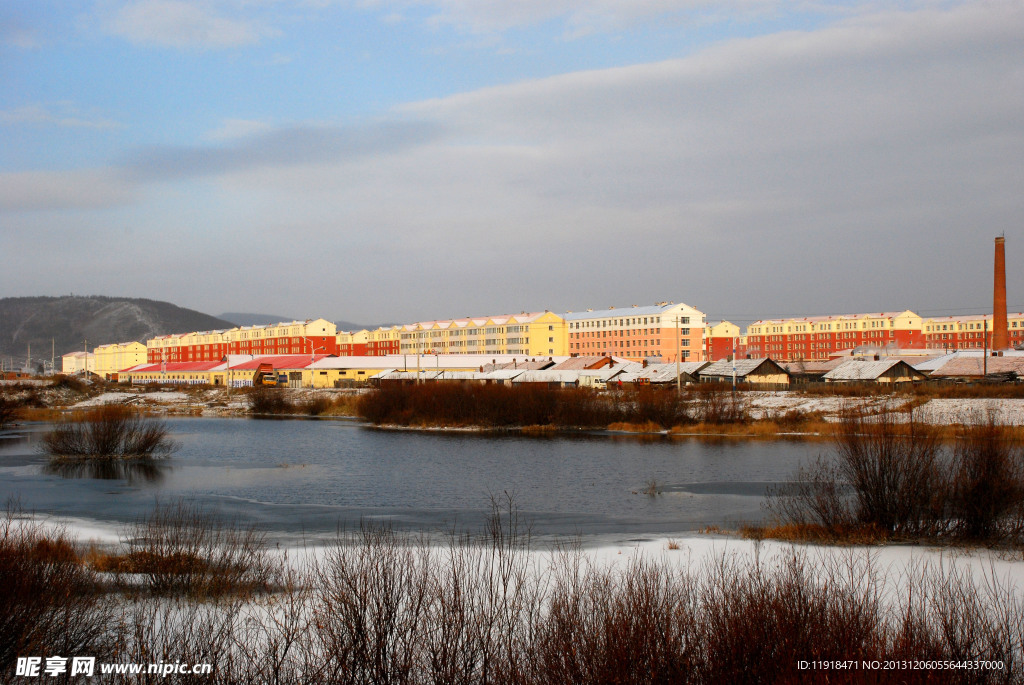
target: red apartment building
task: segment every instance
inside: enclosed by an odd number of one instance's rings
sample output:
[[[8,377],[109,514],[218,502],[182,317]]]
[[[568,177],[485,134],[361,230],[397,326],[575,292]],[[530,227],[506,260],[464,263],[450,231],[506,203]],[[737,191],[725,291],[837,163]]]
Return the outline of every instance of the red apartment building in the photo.
[[[753,323],[747,329],[745,354],[752,358],[769,357],[778,361],[825,360],[835,353],[863,346],[883,348],[924,348],[925,344],[922,318],[909,310],[902,312],[889,312],[761,320]]]

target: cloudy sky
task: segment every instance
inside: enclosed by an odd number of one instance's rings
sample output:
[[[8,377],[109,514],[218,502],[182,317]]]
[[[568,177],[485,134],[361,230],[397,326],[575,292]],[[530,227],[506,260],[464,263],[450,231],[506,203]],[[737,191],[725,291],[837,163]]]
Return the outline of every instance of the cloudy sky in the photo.
[[[373,323],[549,309],[559,311],[683,300],[717,320],[910,308],[925,314],[967,313],[991,309],[992,238],[1006,233],[1010,309],[1024,310],[1024,5],[1009,1],[627,0],[5,0],[0,12],[0,296],[99,294],[162,299],[209,313],[248,311]]]

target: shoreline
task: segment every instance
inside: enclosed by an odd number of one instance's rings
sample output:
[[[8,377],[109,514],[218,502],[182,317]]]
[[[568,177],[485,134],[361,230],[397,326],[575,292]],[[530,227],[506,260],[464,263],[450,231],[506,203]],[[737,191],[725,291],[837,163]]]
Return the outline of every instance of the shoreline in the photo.
[[[533,538],[526,552],[537,561],[553,560],[564,551],[577,551],[591,563],[610,569],[637,562],[666,563],[672,566],[694,568],[724,560],[742,563],[773,563],[797,553],[819,563],[827,559],[866,562],[885,573],[903,577],[928,567],[968,569],[980,583],[994,578],[1007,582],[1015,592],[1024,592],[1024,556],[981,547],[942,546],[918,543],[892,543],[877,545],[843,545],[774,540],[750,540],[731,534],[686,531],[678,535],[612,534],[595,534],[587,536],[544,536]],[[128,525],[83,518],[24,513],[17,518],[36,524],[49,533],[64,532],[72,543],[83,548],[113,549],[121,544]],[[324,553],[339,544],[338,535],[305,535],[291,544],[267,543],[268,551],[274,556],[300,563]],[[448,549],[452,538],[446,534],[436,533],[424,535],[412,532],[399,532],[398,537],[416,548],[424,547],[440,552]],[[351,541],[346,533],[339,543],[348,545]],[[489,546],[488,542],[481,540],[481,547]],[[350,531],[357,539],[359,531]]]

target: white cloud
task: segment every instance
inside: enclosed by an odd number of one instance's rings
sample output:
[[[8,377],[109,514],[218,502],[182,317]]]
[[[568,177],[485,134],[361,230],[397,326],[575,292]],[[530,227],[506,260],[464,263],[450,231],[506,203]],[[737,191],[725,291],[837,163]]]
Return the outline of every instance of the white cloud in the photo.
[[[1024,211],[1024,69],[1024,7],[1018,2],[988,2],[953,8],[856,17],[826,29],[731,41],[682,60],[570,74],[403,106],[389,122],[347,127],[318,125],[245,133],[252,122],[225,122],[225,143],[147,151],[122,171],[131,179],[158,184],[166,205],[138,211],[140,221],[189,226],[260,258],[271,248],[280,264],[303,264],[304,280],[287,269],[264,273],[253,299],[294,289],[308,311],[336,312],[338,293],[357,291],[360,309],[345,316],[367,321],[475,314],[532,307],[570,308],[683,299],[718,318],[897,308],[957,307],[990,301],[991,236],[1018,226]],[[100,178],[0,177],[0,207],[118,201],[126,191]],[[207,288],[203,278],[177,271],[175,277],[198,288]],[[1024,292],[1024,275],[1012,273],[1010,292]],[[315,280],[325,286],[308,293],[302,287]]]
[[[272,128],[270,124],[264,121],[240,119],[226,119],[220,127],[207,133],[205,138],[214,141],[226,141],[233,140],[267,132]]]
[[[692,297],[705,307],[727,299],[766,314],[781,301],[795,311],[917,306],[936,286],[925,263],[937,244],[985,250],[989,244],[969,231],[996,233],[1019,222],[1024,184],[1024,73],[1018,65],[1024,50],[1024,8],[1013,2],[939,11],[878,15],[816,32],[794,32],[730,42],[690,58],[625,68],[578,73],[408,105],[401,116],[440,125],[445,136],[369,157],[321,158],[314,164],[240,166],[218,177],[225,194],[246,193],[263,225],[288,225],[292,232],[314,239],[354,241],[369,254],[388,254],[389,271],[432,284],[430,300],[503,297],[512,294],[535,301],[574,289],[565,303],[548,300],[550,306],[579,306],[580,289],[601,306],[623,300]],[[478,296],[453,282],[450,293],[438,275],[452,259],[487,280]],[[979,291],[976,273],[964,270],[944,274],[942,284],[964,297]],[[369,280],[380,263],[368,260],[348,266]],[[779,264],[792,264],[793,274],[780,280]],[[624,278],[609,278],[621,258]],[[848,275],[871,273],[870,286]]]
[[[230,18],[218,15],[210,9],[209,3],[198,3],[181,0],[142,0],[121,6],[106,22],[108,32],[122,37],[135,44],[177,48],[219,49],[255,43],[270,32],[250,20]]]

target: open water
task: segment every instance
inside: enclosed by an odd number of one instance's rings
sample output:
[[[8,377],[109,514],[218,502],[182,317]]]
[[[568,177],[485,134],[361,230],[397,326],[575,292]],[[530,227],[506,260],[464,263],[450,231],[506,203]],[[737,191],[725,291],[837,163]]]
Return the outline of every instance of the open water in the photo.
[[[0,499],[16,497],[23,509],[114,524],[135,520],[151,510],[155,502],[191,497],[222,516],[287,535],[316,535],[359,526],[361,522],[386,522],[401,530],[479,530],[494,498],[512,497],[521,519],[540,535],[568,536],[670,534],[763,520],[762,502],[767,488],[792,477],[798,467],[829,448],[821,442],[639,437],[599,433],[552,437],[499,436],[462,432],[376,430],[350,420],[275,420],[189,418],[166,421],[181,448],[162,464],[144,469],[112,471],[86,468],[52,471],[37,446],[47,424],[28,425],[0,436]],[[660,495],[643,494],[652,480]]]

